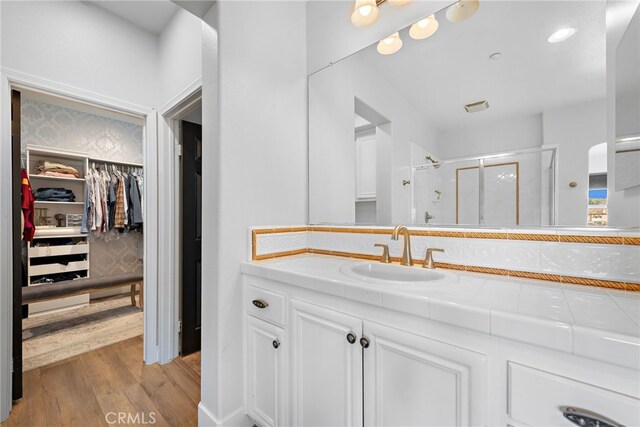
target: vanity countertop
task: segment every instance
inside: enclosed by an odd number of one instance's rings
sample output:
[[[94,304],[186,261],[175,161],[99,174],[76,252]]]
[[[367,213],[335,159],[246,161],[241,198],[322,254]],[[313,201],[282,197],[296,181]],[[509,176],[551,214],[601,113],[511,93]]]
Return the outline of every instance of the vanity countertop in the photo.
[[[292,285],[426,318],[500,337],[528,343],[640,370],[640,293],[636,293],[584,286],[457,271],[453,280],[438,283],[404,286],[387,286],[383,284],[365,283],[347,276],[341,272],[345,265],[365,262],[360,260],[320,255],[301,255],[262,261],[247,261],[242,264],[242,273],[277,281]]]

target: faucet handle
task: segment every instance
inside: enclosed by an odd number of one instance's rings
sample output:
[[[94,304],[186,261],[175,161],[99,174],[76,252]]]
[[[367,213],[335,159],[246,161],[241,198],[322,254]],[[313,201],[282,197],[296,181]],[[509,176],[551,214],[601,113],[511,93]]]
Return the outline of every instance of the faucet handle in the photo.
[[[385,263],[391,263],[391,257],[390,259],[389,249],[388,245],[378,243],[373,246],[383,248],[383,252],[380,259],[380,262]]]
[[[433,257],[433,252],[440,252],[444,253],[445,251],[444,249],[438,248],[428,248],[426,252],[425,259],[424,258],[423,268],[427,268],[431,269],[435,268]]]

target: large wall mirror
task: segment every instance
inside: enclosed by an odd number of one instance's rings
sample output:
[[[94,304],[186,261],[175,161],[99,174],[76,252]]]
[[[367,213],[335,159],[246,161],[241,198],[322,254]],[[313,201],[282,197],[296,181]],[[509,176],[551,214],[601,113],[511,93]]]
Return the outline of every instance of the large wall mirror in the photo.
[[[446,8],[415,25],[410,24],[388,39],[357,52],[309,76],[309,161],[310,223],[390,225],[400,223],[435,226],[593,226],[640,227],[640,13],[637,2],[577,1],[481,1],[476,14],[455,23],[448,19]]]

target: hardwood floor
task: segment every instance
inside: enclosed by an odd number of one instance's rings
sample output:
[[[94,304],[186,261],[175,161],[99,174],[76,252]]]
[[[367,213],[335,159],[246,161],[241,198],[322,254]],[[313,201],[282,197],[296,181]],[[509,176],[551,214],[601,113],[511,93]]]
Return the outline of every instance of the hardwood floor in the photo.
[[[96,426],[119,425],[197,426],[197,406],[200,400],[200,377],[188,363],[179,358],[166,365],[157,364],[145,366],[142,361],[143,338],[139,336],[124,341],[29,371],[24,373],[24,398],[15,405],[9,418],[1,427],[18,426],[32,427],[49,426]],[[117,417],[122,417],[120,424]]]
[[[143,313],[139,307],[131,305],[129,294],[125,294],[91,301],[90,305],[79,308],[32,317],[23,320],[22,324],[23,332],[23,370],[28,371],[35,368],[40,367],[125,340],[143,334]]]

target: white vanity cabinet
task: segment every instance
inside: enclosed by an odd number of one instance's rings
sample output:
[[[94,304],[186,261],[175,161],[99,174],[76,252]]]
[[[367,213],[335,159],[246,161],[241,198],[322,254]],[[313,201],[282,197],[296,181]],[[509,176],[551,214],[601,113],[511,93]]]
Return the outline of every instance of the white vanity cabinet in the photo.
[[[286,377],[287,345],[284,328],[285,308],[285,300],[283,295],[248,285],[245,290],[245,296],[247,300],[245,323],[245,397],[247,414],[262,427],[286,426]]]
[[[284,336],[284,330],[252,316],[248,316],[246,334],[247,366],[247,399],[249,415],[263,426],[273,427],[285,425],[284,420],[286,416],[285,401],[285,359],[286,346]]]
[[[357,340],[361,337],[362,321],[358,318],[293,299],[291,303],[292,309],[290,333],[291,345],[291,392],[292,426],[362,426],[362,348]]]
[[[368,346],[364,351],[364,426],[465,426],[486,424],[485,412],[487,395],[487,359],[485,355],[371,322],[364,322],[363,337],[368,340]]]
[[[245,366],[246,412],[260,426],[460,426],[497,425],[518,427],[548,425],[570,427],[574,425],[562,415],[564,407],[572,408],[574,415],[591,414],[593,419],[612,420],[612,425],[640,426],[640,370],[531,344],[523,340],[511,340],[423,318],[418,306],[410,308],[415,314],[409,314],[400,309],[387,309],[363,302],[368,295],[362,293],[356,298],[346,298],[305,288],[311,281],[301,276],[300,286],[245,275]]]

